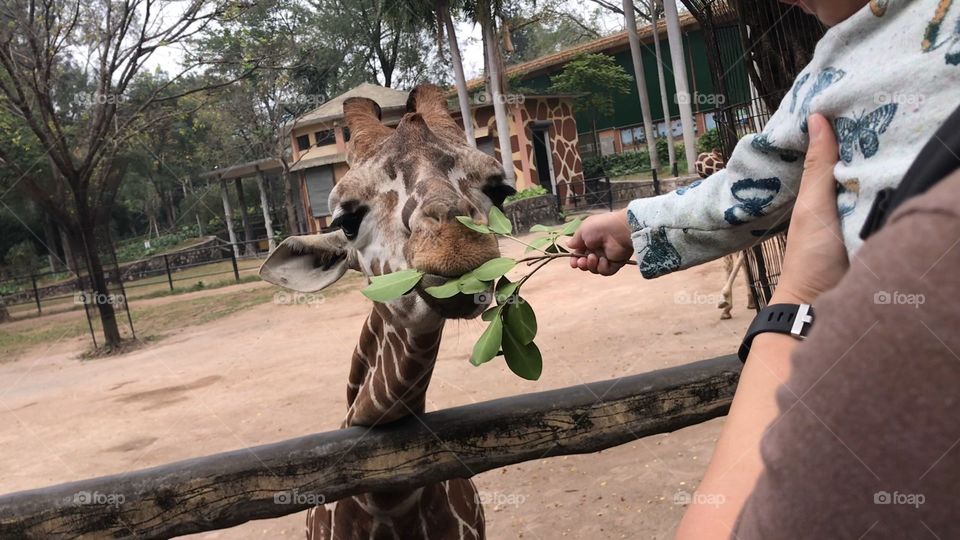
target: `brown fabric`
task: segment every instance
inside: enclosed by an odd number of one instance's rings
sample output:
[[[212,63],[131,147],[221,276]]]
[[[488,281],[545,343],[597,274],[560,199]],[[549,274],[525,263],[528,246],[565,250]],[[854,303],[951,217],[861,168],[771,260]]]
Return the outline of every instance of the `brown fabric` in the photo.
[[[740,516],[732,537],[737,539],[816,538],[960,538],[960,522],[955,515],[960,503],[960,264],[960,174],[955,174],[925,195],[916,198],[895,212],[887,226],[864,245],[842,282],[815,304],[816,321],[809,340],[797,348],[792,359],[792,377],[777,393],[781,414],[760,443],[765,469]]]

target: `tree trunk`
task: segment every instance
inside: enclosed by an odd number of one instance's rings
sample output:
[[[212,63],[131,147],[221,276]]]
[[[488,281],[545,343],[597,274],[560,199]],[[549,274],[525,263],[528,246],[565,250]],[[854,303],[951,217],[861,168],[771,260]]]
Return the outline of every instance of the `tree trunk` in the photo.
[[[443,24],[446,30],[451,60],[453,66],[460,110],[467,142],[470,146],[475,148],[476,144],[469,102],[469,96],[461,57],[455,31],[455,27],[446,1],[440,0],[437,4],[437,11],[443,19]]]
[[[97,249],[97,241],[94,220],[79,203],[78,219],[80,222],[81,244],[87,266],[87,271],[93,295],[92,301],[96,306],[100,319],[106,347],[114,347],[120,344],[121,339],[112,300]]]
[[[76,275],[79,271],[75,264],[76,258],[74,254],[74,249],[75,245],[72,243],[72,239],[66,229],[62,224],[58,224],[58,231],[60,235],[61,246],[64,254],[64,262],[68,271]]]
[[[665,81],[661,51],[660,38],[658,27],[659,16],[656,9],[656,0],[650,0],[649,5],[652,22],[654,26],[654,36],[655,52],[658,74],[658,80],[661,97],[662,108],[664,112],[665,119],[669,117],[669,103]],[[670,171],[673,171],[676,163],[675,141],[670,136],[667,141]]]
[[[299,235],[301,232],[298,222],[292,183],[292,177],[288,171],[286,166],[284,165],[281,172],[284,191],[284,203],[286,212],[287,230],[287,236]]]
[[[677,8],[674,2],[667,0],[664,4],[664,14],[666,22],[678,105],[679,106],[688,170],[687,172],[692,174],[696,172],[695,168],[696,154],[692,109],[691,105],[692,99],[689,90],[685,58],[683,50],[682,37]],[[667,127],[668,136],[672,138],[672,130],[668,118]]]
[[[652,169],[660,169],[659,158],[656,149],[656,143],[653,133],[653,123],[649,99],[643,66],[639,39],[637,31],[633,0],[622,0],[626,28],[628,33],[636,85],[638,92],[647,146]],[[669,118],[669,112],[665,110],[665,116]]]
[[[494,15],[488,13],[483,15],[481,23],[489,73],[489,88],[494,109],[498,140],[500,148],[501,160],[504,170],[504,182],[509,185],[516,186],[516,179],[509,123],[505,100],[502,94],[502,80],[500,66],[501,57],[493,21]]]
[[[247,208],[241,179],[238,178],[233,181],[237,192],[239,211],[244,232],[244,239],[245,255],[252,256],[256,254],[256,249],[253,243],[254,238],[251,224],[247,215]]]

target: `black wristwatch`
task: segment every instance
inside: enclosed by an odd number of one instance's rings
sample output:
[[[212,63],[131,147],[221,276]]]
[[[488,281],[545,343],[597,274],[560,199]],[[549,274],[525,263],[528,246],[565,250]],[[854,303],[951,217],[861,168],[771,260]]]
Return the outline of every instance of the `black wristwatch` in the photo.
[[[773,332],[791,335],[798,339],[805,339],[808,334],[814,319],[814,313],[812,307],[808,304],[775,304],[763,308],[754,319],[746,333],[738,352],[739,359],[744,363],[749,353],[752,342],[756,335],[767,332]]]

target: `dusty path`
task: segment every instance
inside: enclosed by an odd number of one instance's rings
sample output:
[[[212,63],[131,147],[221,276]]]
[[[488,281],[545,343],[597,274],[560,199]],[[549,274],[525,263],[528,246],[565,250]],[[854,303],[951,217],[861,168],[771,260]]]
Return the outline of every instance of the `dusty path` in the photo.
[[[79,362],[68,342],[49,350],[34,350],[17,361],[0,365],[0,493],[147,467],[181,459],[280,440],[337,427],[345,411],[345,386],[350,355],[370,305],[356,287],[311,305],[264,304],[204,325],[185,329],[122,357]],[[713,303],[724,278],[720,262],[654,281],[643,281],[632,267],[611,278],[581,275],[557,261],[528,283],[525,295],[537,310],[545,368],[540,382],[522,381],[496,361],[476,369],[465,360],[483,327],[480,321],[452,323],[447,327],[428,401],[428,410],[641,372],[733,352],[751,315],[743,308],[744,288],[739,282],[733,321],[720,321]],[[662,538],[670,535],[684,508],[674,498],[693,489],[703,472],[722,421],[717,420],[672,434],[647,438],[595,455],[546,459],[479,474],[475,480],[484,497],[490,538]],[[301,538],[303,514],[251,523],[229,530],[196,536],[203,538]],[[176,302],[175,296],[154,301]]]

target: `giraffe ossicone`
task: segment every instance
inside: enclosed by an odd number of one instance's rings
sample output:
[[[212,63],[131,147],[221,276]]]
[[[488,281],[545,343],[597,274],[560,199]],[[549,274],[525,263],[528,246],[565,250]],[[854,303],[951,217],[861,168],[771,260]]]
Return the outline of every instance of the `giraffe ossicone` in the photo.
[[[490,206],[499,205],[515,190],[503,182],[503,170],[498,160],[466,144],[464,133],[449,114],[443,93],[433,85],[421,85],[410,92],[406,113],[395,128],[382,124],[380,106],[367,98],[350,98],[343,103],[345,120],[352,134],[346,157],[351,170],[332,188],[329,201],[336,230],[322,234],[293,237],[282,242],[259,271],[266,281],[302,292],[313,292],[332,285],[351,268],[369,277],[412,268],[427,274],[424,280],[408,293],[392,301],[373,304],[352,357],[347,392],[347,415],[342,426],[377,426],[424,412],[426,391],[430,381],[445,320],[478,317],[488,305],[490,295],[459,295],[446,299],[435,298],[423,290],[441,277],[458,277],[499,256],[499,248],[494,235],[477,233],[459,223],[455,217],[465,215],[485,224]],[[370,493],[310,509],[307,516],[307,537],[312,540],[337,538],[476,539],[485,538],[483,511],[476,488],[469,479],[458,479],[409,490]]]

